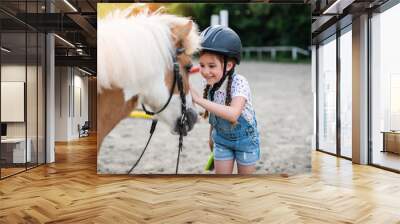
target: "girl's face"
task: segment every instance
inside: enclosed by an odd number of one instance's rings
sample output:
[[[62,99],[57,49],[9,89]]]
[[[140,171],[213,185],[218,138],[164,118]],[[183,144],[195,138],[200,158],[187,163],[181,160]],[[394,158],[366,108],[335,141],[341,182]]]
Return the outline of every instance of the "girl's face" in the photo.
[[[204,79],[206,79],[208,85],[213,85],[219,81],[220,81],[223,75],[223,61],[218,55],[210,53],[202,53],[199,60],[200,68],[200,72]],[[230,61],[228,61],[227,66],[227,71],[228,71],[233,67],[233,63]]]

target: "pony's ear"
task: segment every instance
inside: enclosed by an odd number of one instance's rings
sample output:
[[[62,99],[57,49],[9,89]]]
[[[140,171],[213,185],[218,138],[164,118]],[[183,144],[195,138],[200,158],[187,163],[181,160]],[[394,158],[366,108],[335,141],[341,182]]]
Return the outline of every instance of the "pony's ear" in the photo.
[[[175,37],[179,40],[186,38],[189,34],[192,29],[193,25],[193,21],[189,20],[186,24],[182,25],[177,25],[172,28],[172,31]]]
[[[183,25],[181,29],[180,36],[182,38],[183,38],[187,37],[192,29],[193,23],[190,19],[187,23],[188,24]]]

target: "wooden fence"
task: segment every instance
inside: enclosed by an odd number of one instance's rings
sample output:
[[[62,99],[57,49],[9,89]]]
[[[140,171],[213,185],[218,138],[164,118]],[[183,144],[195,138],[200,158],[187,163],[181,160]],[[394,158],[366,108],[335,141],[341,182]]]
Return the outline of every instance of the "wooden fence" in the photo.
[[[270,55],[272,60],[275,60],[277,52],[291,52],[292,60],[297,60],[299,54],[306,56],[309,56],[310,54],[309,50],[305,50],[301,48],[297,47],[289,46],[267,46],[257,47],[252,46],[248,47],[244,47],[242,53],[242,57],[245,59],[249,59],[251,55],[252,52],[256,52],[258,60],[262,60],[263,53],[266,53]]]

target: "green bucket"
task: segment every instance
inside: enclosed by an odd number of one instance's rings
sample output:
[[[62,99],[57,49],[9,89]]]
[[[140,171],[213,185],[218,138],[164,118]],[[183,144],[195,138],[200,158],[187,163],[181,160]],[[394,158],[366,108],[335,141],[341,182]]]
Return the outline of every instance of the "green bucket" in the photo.
[[[205,166],[205,170],[207,171],[211,171],[214,170],[214,155],[212,151],[211,154],[210,154],[207,162]]]

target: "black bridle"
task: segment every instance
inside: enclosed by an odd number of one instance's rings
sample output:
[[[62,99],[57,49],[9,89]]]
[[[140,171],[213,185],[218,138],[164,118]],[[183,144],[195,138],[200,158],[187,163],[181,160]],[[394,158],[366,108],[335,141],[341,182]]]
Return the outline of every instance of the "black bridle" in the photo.
[[[170,91],[170,94],[167,101],[162,108],[155,112],[150,111],[146,109],[145,105],[142,102],[142,107],[146,114],[151,115],[155,115],[161,113],[169,104],[176,86],[177,84],[180,95],[181,101],[181,116],[177,122],[177,127],[179,135],[179,140],[178,153],[176,167],[176,175],[178,172],[180,154],[182,150],[183,144],[183,136],[188,135],[186,130],[185,125],[188,121],[187,116],[187,111],[185,93],[184,93],[182,76],[181,76],[178,62],[177,57],[184,52],[185,48],[177,48],[174,56],[173,57],[173,67],[174,79],[172,87]],[[138,159],[128,172],[129,175],[136,166],[137,166],[145,152],[155,130],[157,123],[157,119],[153,119],[150,131],[150,135],[145,147],[142,152]],[[190,70],[192,65],[190,64],[185,66],[185,69]]]

